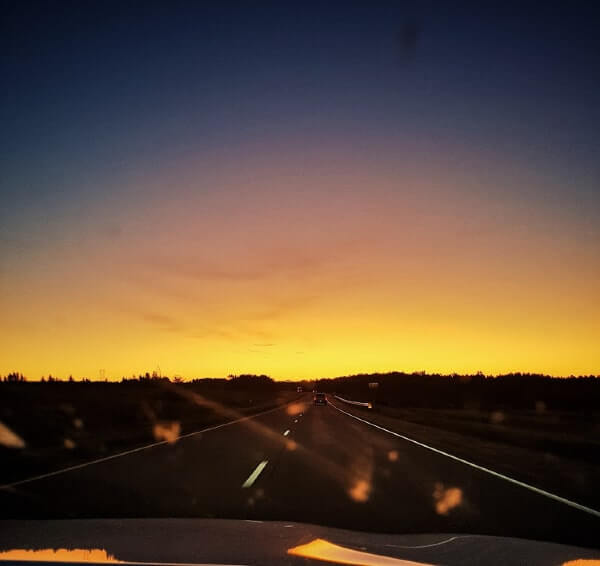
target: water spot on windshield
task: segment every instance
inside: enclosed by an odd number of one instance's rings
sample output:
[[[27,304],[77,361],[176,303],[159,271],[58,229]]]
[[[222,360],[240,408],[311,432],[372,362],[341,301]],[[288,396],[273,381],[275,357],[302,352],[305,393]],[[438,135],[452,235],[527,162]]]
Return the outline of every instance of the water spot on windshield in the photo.
[[[436,512],[441,515],[446,515],[453,509],[461,505],[463,501],[463,493],[461,489],[457,487],[451,487],[447,488],[440,482],[435,484],[433,496]]]
[[[359,450],[352,451],[352,460],[348,470],[349,487],[347,493],[352,500],[359,503],[363,503],[369,500],[373,488],[374,460],[374,452],[373,447],[369,445],[365,445]]]
[[[288,415],[293,416],[295,416],[303,412],[306,408],[304,403],[292,403],[287,407],[287,411]]]
[[[395,450],[390,450],[387,455],[388,459],[390,462],[394,462],[398,460],[398,452]]]
[[[362,503],[368,501],[370,494],[371,489],[371,485],[369,481],[362,479],[358,479],[354,484],[349,491],[349,495],[354,501]]]
[[[171,422],[158,422],[154,424],[153,431],[154,437],[157,441],[161,441],[165,440],[170,443],[173,443],[177,441],[180,435],[181,429],[181,424],[177,421],[173,421]]]
[[[65,403],[63,403],[59,405],[59,409],[66,414],[71,415],[75,413],[75,409],[71,404]]]
[[[490,415],[490,420],[492,424],[498,424],[502,423],[505,419],[504,413],[501,411],[493,411]]]
[[[265,493],[263,489],[262,488],[259,488],[255,489],[254,494],[247,499],[247,505],[250,506],[254,506],[258,500],[262,499],[265,495]]]
[[[0,422],[0,445],[10,448],[25,448],[26,445],[24,440],[7,426]]]

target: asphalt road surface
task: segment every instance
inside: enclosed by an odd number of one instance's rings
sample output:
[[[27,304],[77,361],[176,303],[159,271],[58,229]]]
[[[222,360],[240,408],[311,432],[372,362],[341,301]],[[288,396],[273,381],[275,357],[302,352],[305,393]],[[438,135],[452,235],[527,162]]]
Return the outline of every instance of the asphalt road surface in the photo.
[[[334,407],[353,410],[337,401],[327,406],[314,406],[309,395],[303,401],[178,440],[18,485],[0,492],[1,518],[92,518],[181,517],[226,518],[292,521],[381,533],[445,533],[486,534],[552,541],[594,547],[599,547],[600,518],[549,498],[396,437],[342,413]]]

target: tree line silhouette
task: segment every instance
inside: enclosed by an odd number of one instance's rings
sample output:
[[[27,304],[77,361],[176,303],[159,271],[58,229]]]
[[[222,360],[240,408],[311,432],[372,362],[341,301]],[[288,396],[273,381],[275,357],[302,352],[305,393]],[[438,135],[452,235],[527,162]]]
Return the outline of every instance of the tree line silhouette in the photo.
[[[548,375],[518,372],[492,376],[479,372],[472,374],[446,374],[419,372],[408,373],[398,372],[363,374],[298,381],[277,381],[266,375],[245,374],[231,375],[226,378],[200,378],[185,380],[178,376],[170,377],[151,372],[123,378],[119,381],[100,381],[83,378],[76,381],[71,375],[65,381],[49,375],[36,382],[28,382],[25,376],[18,372],[12,372],[1,378],[4,383],[89,384],[106,383],[112,387],[125,384],[129,386],[171,384],[199,391],[217,390],[222,391],[278,391],[295,388],[300,384],[305,391],[316,390],[343,395],[356,400],[370,401],[382,406],[448,409],[471,409],[492,410],[497,408],[540,411],[551,410],[581,410],[597,412],[600,406],[600,376],[592,375],[557,378]]]
[[[128,377],[122,377],[119,381],[106,378],[101,380],[91,380],[86,377],[75,379],[71,374],[66,380],[50,375],[41,377],[39,381],[30,381],[22,373],[12,372],[0,377],[0,382],[6,383],[49,384],[66,384],[70,383],[83,384],[108,384],[113,385],[122,384],[137,385],[135,384],[150,385],[168,384],[183,385],[190,387],[198,386],[210,388],[222,388],[264,391],[286,389],[292,386],[290,381],[277,381],[264,374],[257,375],[251,374],[230,375],[226,378],[197,378],[186,380],[179,376],[164,376],[155,371]]]
[[[512,373],[494,376],[487,376],[480,372],[466,375],[392,372],[388,373],[360,374],[316,381],[316,389],[348,396],[353,399],[375,402],[379,405],[407,408],[462,409],[479,409],[484,410],[505,409],[532,410],[539,412],[554,410],[583,410],[597,413],[600,407],[600,377],[593,375],[559,378],[541,374],[525,373]]]

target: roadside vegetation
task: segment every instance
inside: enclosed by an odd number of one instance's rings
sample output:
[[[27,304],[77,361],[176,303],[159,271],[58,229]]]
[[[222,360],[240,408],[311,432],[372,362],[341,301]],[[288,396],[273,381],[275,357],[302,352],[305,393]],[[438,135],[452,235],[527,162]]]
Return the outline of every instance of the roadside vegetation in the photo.
[[[48,376],[41,382],[28,382],[18,374],[11,374],[0,383],[0,458],[3,464],[0,468],[0,483],[8,483],[31,476],[159,441],[175,442],[179,436],[210,426],[276,407],[297,397],[295,384],[274,381],[266,376],[232,376],[227,379],[200,379],[187,382],[149,374],[116,382],[61,380]]]
[[[6,483],[159,441],[176,442],[180,435],[272,408],[298,398],[298,386],[305,392],[313,389],[372,404],[371,410],[352,406],[350,411],[424,443],[581,502],[600,507],[597,485],[600,481],[600,378],[595,376],[558,378],[527,374],[513,374],[500,376],[470,375],[433,375],[422,373],[367,374],[300,382],[275,381],[266,375],[242,375],[219,379],[197,379],[185,381],[178,377],[168,378],[154,372],[117,381],[59,380],[52,376],[33,382],[14,372],[0,381],[0,483]]]
[[[316,382],[318,388],[351,400],[371,403],[371,409],[352,406],[343,408],[401,434],[534,485],[599,509],[600,497],[597,488],[600,481],[600,378],[596,376],[557,378],[542,375],[514,374],[500,376],[468,375],[438,375],[390,373],[349,376]]]

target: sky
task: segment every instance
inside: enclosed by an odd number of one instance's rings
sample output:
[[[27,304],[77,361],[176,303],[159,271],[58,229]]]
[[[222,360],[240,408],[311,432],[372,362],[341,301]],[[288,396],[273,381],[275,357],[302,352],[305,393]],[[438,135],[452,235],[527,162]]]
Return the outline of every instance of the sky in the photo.
[[[45,375],[116,379],[151,370],[187,378],[255,372],[294,379],[394,370],[440,372],[539,372],[557,375],[600,373],[600,35],[600,12],[594,2],[551,3],[343,2],[37,2],[0,0],[0,64],[0,374],[18,370],[33,380]]]

